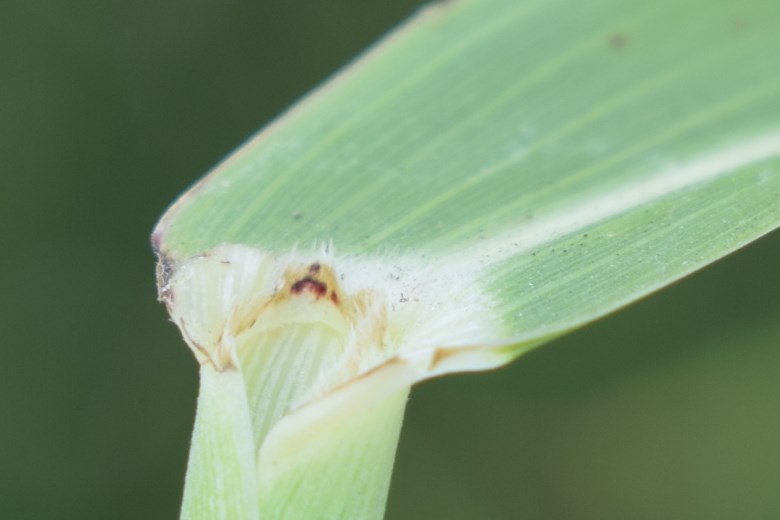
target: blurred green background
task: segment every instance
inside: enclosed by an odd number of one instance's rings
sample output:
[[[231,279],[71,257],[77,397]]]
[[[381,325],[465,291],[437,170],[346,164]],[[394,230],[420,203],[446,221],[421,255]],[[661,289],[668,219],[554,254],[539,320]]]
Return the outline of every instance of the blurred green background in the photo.
[[[249,2],[216,0],[113,2],[94,0],[2,0],[0,6],[0,227],[4,248],[0,278],[0,519],[163,519],[177,516],[196,394],[196,365],[155,296],[152,255],[147,240],[154,222],[175,196],[256,130],[415,9],[416,1]],[[430,381],[414,391],[405,425],[388,510],[389,519],[734,519],[780,519],[780,234],[776,233],[667,290],[531,354],[499,372]]]

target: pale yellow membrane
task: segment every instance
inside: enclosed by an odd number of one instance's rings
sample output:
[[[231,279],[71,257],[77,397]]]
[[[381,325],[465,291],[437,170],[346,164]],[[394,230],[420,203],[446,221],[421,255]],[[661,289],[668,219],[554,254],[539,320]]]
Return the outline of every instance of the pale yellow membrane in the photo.
[[[447,271],[446,264],[423,268],[413,259],[336,258],[331,252],[332,246],[313,251],[273,255],[243,245],[223,245],[174,266],[160,293],[198,361],[218,371],[239,369],[245,382],[255,447],[265,460],[274,461],[277,453],[289,453],[308,443],[312,433],[327,427],[328,421],[342,420],[394,394],[405,393],[414,382],[446,372],[488,368],[507,362],[510,358],[498,345],[492,346],[490,338],[500,337],[500,324],[494,322],[490,301],[466,275]],[[462,351],[464,363],[457,363],[457,353]]]

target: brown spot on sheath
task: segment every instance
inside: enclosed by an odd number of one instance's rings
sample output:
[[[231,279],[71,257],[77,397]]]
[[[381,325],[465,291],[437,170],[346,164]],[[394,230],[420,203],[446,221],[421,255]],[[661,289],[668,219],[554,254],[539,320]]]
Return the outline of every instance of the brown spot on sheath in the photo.
[[[331,266],[317,261],[288,268],[284,275],[286,290],[275,294],[273,301],[280,301],[290,297],[307,293],[313,296],[317,300],[328,300],[333,304],[341,308],[341,311],[350,316],[352,315],[354,306],[351,297],[344,294],[339,287],[338,277]]]
[[[327,284],[310,276],[305,276],[305,277],[295,282],[291,287],[291,293],[295,294],[299,294],[306,290],[310,291],[318,297],[326,296],[327,292]]]

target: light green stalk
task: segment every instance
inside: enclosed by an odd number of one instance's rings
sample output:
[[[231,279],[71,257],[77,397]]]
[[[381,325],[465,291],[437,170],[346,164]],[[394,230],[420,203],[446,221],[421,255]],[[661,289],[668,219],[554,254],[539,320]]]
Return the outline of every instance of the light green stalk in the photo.
[[[181,517],[191,519],[235,518],[240,519],[258,518],[258,505],[254,463],[255,449],[252,441],[249,412],[243,379],[237,370],[216,371],[213,366],[206,364],[201,367],[199,400],[188,465]]]

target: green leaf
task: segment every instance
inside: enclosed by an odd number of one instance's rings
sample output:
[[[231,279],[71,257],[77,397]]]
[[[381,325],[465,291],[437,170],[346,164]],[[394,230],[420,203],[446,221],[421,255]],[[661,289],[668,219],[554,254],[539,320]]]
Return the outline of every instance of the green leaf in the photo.
[[[464,273],[489,290],[507,327],[505,337],[537,335],[587,322],[687,274],[773,229],[780,220],[780,69],[774,66],[780,39],[775,22],[780,19],[780,5],[772,1],[743,3],[699,1],[634,2],[603,0],[597,2],[488,0],[440,4],[425,11],[230,157],[172,208],[158,229],[159,248],[169,257],[188,257],[223,243],[241,243],[275,253],[331,241],[338,254],[374,255],[385,259],[408,253],[442,269],[457,259],[456,274]]]
[[[359,463],[374,440],[355,386],[368,380],[378,392],[375,406],[389,395],[402,395],[413,382],[450,372],[487,369],[506,363],[525,351],[647,295],[767,233],[780,224],[780,69],[775,65],[780,44],[780,3],[773,0],[734,3],[722,1],[532,0],[460,0],[429,7],[242,147],[187,193],[163,217],[152,240],[160,255],[161,293],[201,363],[240,368],[249,396],[258,469],[259,502],[279,515],[299,486],[308,490],[313,480],[264,466],[263,460],[279,460],[287,441],[303,431],[285,425],[313,422],[342,391],[356,399],[338,410],[353,410],[365,444],[347,441],[354,459],[339,451],[344,472],[369,471],[361,477],[386,482]],[[290,380],[303,384],[278,403],[260,390],[275,369],[269,360],[289,351],[298,336],[301,347],[314,346],[318,374],[286,361]],[[219,308],[204,305],[182,280],[209,280]],[[318,482],[341,489],[335,509],[348,510],[343,477],[318,469]],[[397,406],[388,406],[389,427],[392,433],[401,422]],[[372,384],[400,366],[396,384]],[[305,503],[301,515],[317,510],[316,503]],[[311,459],[317,468],[327,468],[327,461]],[[274,413],[254,408],[276,406]],[[336,444],[340,435],[325,435]]]

